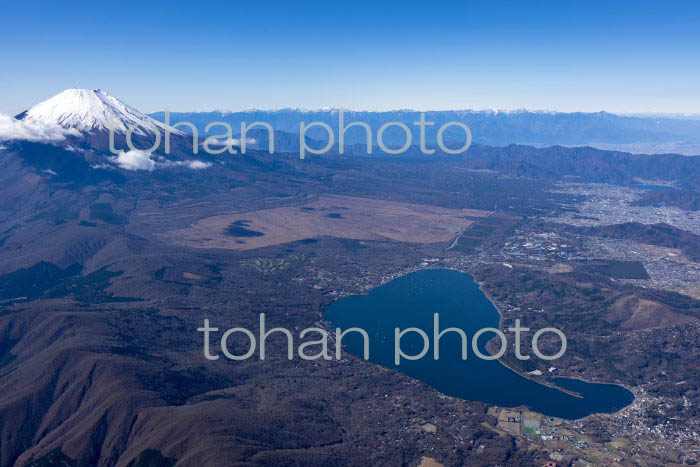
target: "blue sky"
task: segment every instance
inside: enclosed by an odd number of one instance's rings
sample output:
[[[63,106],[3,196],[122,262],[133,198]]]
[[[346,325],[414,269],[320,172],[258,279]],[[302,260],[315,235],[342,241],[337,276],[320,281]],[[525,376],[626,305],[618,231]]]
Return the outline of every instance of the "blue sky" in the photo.
[[[569,111],[656,112],[700,113],[700,2],[590,1],[493,1],[417,2],[395,1],[219,2],[201,0],[188,2],[60,2],[4,2],[0,24],[3,36],[0,52],[0,112],[14,114],[69,87],[102,88],[143,111],[301,107],[310,108],[390,109],[521,108]]]

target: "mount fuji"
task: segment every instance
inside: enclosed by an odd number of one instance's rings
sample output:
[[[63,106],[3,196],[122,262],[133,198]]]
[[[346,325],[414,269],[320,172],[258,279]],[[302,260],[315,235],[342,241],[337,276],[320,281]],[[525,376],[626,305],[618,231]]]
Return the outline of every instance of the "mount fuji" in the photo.
[[[77,130],[81,132],[90,134],[108,132],[112,128],[115,133],[126,134],[129,128],[134,127],[133,134],[146,137],[158,131],[168,130],[174,134],[183,135],[181,131],[166,125],[142,113],[103,90],[73,89],[68,89],[43,102],[36,105],[16,116],[17,119],[34,124],[48,126],[59,126],[68,130]]]
[[[70,160],[78,167],[107,168],[119,168],[127,170],[152,170],[163,167],[207,168],[211,163],[192,158],[199,141],[194,141],[192,136],[152,118],[144,114],[103,90],[68,89],[32,107],[13,118],[8,116],[1,122],[0,140],[5,140],[5,148],[13,148],[27,160],[31,160],[34,165],[39,164],[43,169],[58,173],[53,163],[65,163]]]

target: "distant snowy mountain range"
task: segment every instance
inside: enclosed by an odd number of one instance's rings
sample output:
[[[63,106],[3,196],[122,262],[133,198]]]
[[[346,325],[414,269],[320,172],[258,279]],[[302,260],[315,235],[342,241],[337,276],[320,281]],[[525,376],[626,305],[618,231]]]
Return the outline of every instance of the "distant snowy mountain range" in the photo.
[[[471,129],[474,143],[493,146],[506,146],[510,144],[521,144],[541,147],[557,145],[568,146],[589,146],[605,149],[642,153],[678,153],[688,155],[700,155],[700,120],[694,119],[624,116],[605,112],[591,113],[571,113],[519,110],[514,111],[474,110],[455,110],[451,111],[425,111],[426,120],[435,124],[426,128],[426,139],[434,142],[439,127],[445,123],[454,121],[466,124]],[[339,128],[339,109],[312,110],[288,108],[276,110],[249,110],[237,112],[226,111],[170,113],[170,125],[185,121],[195,124],[201,135],[208,123],[219,121],[229,123],[236,132],[242,122],[250,123],[260,121],[269,123],[275,130],[290,133],[299,133],[299,123],[321,122],[330,125],[337,137]],[[344,111],[345,126],[352,122],[366,122],[374,131],[374,139],[379,128],[389,122],[399,122],[411,129],[413,144],[419,144],[419,128],[413,123],[418,121],[421,112],[413,110],[398,110],[394,111]],[[391,128],[384,133],[384,142],[389,145],[401,146],[405,140],[404,132],[397,128]],[[355,127],[345,133],[346,144],[362,144],[366,137],[363,129]],[[328,138],[326,131],[318,126],[308,130],[306,134],[309,138],[322,141]],[[445,132],[445,140],[464,141],[464,133],[453,128]],[[164,112],[149,114],[159,121],[164,121]]]
[[[492,146],[515,144],[538,146],[586,146],[637,153],[676,153],[688,155],[700,155],[700,120],[691,118],[623,116],[607,113],[568,113],[520,110],[514,111],[491,111],[456,110],[424,112],[427,121],[435,124],[426,128],[426,140],[434,143],[439,126],[449,122],[465,123],[471,129],[474,143]],[[109,128],[114,128],[118,143],[123,141],[128,129],[133,126],[134,139],[147,147],[157,131],[162,134],[167,128],[174,136],[178,148],[192,147],[191,137],[181,130],[190,130],[182,125],[177,128],[165,126],[163,112],[146,115],[103,90],[69,89],[28,109],[15,117],[0,115],[0,141],[17,140],[55,142],[67,139],[74,145],[81,141],[94,149],[106,151]],[[339,109],[308,110],[300,109],[283,109],[269,111],[261,110],[170,113],[170,125],[186,121],[195,125],[201,137],[213,136],[204,131],[208,124],[218,121],[230,124],[236,137],[242,123],[267,122],[290,142],[299,132],[299,123],[321,122],[330,126],[337,137],[339,130]],[[374,145],[378,129],[387,122],[401,122],[410,129],[414,146],[419,142],[419,128],[413,123],[418,121],[420,112],[412,110],[391,111],[344,111],[345,125],[355,122],[366,122],[373,130]],[[384,132],[384,144],[400,146],[406,141],[403,131],[395,127]],[[362,128],[355,127],[345,132],[345,144],[364,144],[366,136]],[[313,140],[324,141],[329,137],[323,128],[313,126],[305,135]],[[452,128],[444,134],[445,141],[462,142],[465,137],[461,130]],[[293,150],[294,144],[283,145],[286,150]]]
[[[75,185],[96,184],[149,174],[166,181],[175,172],[190,174],[211,168],[228,171],[221,189],[230,189],[232,181],[241,173],[256,174],[284,173],[285,167],[293,173],[316,170],[331,161],[341,168],[353,167],[365,153],[365,129],[353,126],[346,134],[347,153],[342,157],[336,144],[326,156],[310,157],[311,162],[301,162],[296,155],[299,147],[298,122],[326,122],[337,137],[339,110],[301,112],[297,110],[171,114],[171,123],[186,120],[201,128],[195,156],[192,135],[171,128],[171,151],[156,143],[168,127],[157,120],[163,115],[145,115],[103,91],[71,89],[33,107],[15,117],[0,116],[0,165],[24,167],[54,181]],[[660,145],[686,144],[689,149],[700,143],[700,121],[690,120],[626,117],[609,114],[563,114],[520,111],[508,113],[446,111],[425,113],[426,120],[436,123],[426,131],[428,144],[434,141],[437,128],[446,122],[456,121],[468,124],[478,144],[456,157],[437,151],[434,156],[427,156],[419,151],[417,134],[413,134],[413,144],[406,153],[406,160],[443,163],[449,157],[463,169],[489,171],[520,178],[558,180],[563,178],[621,184],[658,180],[667,186],[670,181],[679,189],[679,200],[694,203],[700,186],[700,158],[675,155],[644,156],[587,147],[565,148],[554,144],[586,146],[582,141],[597,142],[589,145],[614,149],[616,145]],[[275,157],[265,152],[267,131],[256,127],[246,136],[257,143],[244,157],[234,156],[224,149],[228,142],[220,142],[223,152],[214,154],[201,150],[203,146],[204,127],[215,121],[227,122],[235,133],[241,123],[268,122],[275,130]],[[419,114],[414,111],[390,112],[346,112],[345,123],[362,121],[372,128],[374,143],[380,127],[390,121],[401,122],[415,132]],[[385,145],[403,144],[405,133],[385,131]],[[306,135],[307,145],[321,144],[327,136],[324,131]],[[125,149],[126,132],[133,124],[141,127],[132,134],[136,149]],[[110,151],[109,127],[115,128],[116,151]],[[445,142],[455,142],[461,135],[457,132],[446,136]],[[372,155],[387,158],[377,149]],[[229,145],[235,146],[236,132]],[[214,171],[201,176],[212,176]]]

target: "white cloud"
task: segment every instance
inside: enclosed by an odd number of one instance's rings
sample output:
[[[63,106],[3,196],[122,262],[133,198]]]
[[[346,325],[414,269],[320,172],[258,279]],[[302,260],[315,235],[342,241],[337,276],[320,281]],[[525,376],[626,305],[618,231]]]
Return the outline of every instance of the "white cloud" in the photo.
[[[112,159],[120,167],[127,170],[146,170],[151,171],[156,168],[156,162],[150,158],[152,153],[139,150],[131,150],[127,152],[122,152]]]
[[[191,169],[197,170],[204,169],[208,168],[213,164],[209,162],[205,162],[198,160],[193,160],[191,161],[186,161],[184,165]]]
[[[64,140],[67,135],[72,135],[77,136],[81,134],[75,129],[67,130],[57,125],[45,125],[33,122],[27,122],[19,120],[5,114],[0,114],[0,141],[17,140],[22,140],[36,142],[56,142]]]
[[[237,138],[232,138],[224,140],[225,139],[218,139],[214,137],[210,137],[205,140],[206,146],[214,146],[237,147],[241,146],[241,140]],[[246,144],[255,144],[257,143],[256,139],[252,138],[246,138]]]
[[[182,167],[186,167],[195,170],[205,169],[213,165],[212,163],[199,160],[179,161],[168,161],[163,158],[160,162],[156,163],[158,167],[176,167],[174,166]]]
[[[122,168],[128,170],[143,170],[152,171],[159,168],[176,167],[186,167],[195,170],[205,169],[213,165],[212,163],[199,160],[179,161],[169,161],[161,156],[158,161],[151,159],[152,153],[139,150],[132,150],[127,152],[123,152],[112,158],[112,161]]]

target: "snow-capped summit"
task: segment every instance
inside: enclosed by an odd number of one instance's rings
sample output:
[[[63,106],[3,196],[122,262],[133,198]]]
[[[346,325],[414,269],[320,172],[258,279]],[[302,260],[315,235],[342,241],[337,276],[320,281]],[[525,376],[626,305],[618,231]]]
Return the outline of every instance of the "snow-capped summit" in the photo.
[[[64,91],[51,98],[32,107],[15,118],[45,126],[58,125],[67,129],[75,129],[85,133],[109,131],[112,127],[116,133],[125,134],[131,126],[135,126],[134,134],[144,136],[154,133],[156,127],[162,132],[167,126],[151,118],[126,104],[103,90],[98,89],[94,90],[80,89],[75,88]],[[177,135],[182,133],[171,127],[170,131]]]

